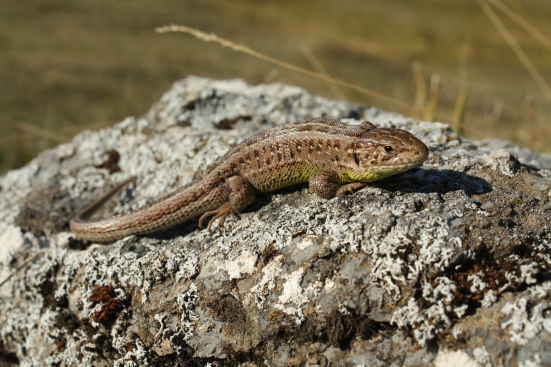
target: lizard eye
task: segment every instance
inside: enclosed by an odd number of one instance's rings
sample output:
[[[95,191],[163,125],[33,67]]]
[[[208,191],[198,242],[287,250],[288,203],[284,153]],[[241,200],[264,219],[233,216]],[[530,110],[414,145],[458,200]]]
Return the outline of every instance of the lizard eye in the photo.
[[[391,146],[384,146],[384,148],[385,152],[390,153],[394,150]]]
[[[355,153],[354,154],[355,163],[359,166],[360,164],[360,159],[359,154]]]

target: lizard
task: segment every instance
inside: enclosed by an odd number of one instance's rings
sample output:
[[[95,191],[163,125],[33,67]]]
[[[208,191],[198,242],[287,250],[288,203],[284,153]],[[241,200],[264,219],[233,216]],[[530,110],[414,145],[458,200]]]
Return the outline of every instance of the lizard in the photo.
[[[209,232],[217,218],[220,227],[228,214],[241,212],[255,201],[257,193],[267,193],[292,185],[308,182],[310,190],[327,200],[345,193],[353,192],[371,182],[408,170],[421,164],[428,158],[429,151],[425,144],[405,130],[389,128],[377,128],[367,120],[356,126],[325,118],[312,118],[285,124],[259,132],[231,149],[215,163],[208,167],[202,176],[167,195],[133,211],[98,220],[88,219],[101,205],[132,179],[125,181],[76,215],[70,222],[70,230],[81,239],[98,242],[110,242],[132,235],[148,235],[201,215],[198,227],[204,228],[205,219],[212,216],[208,224]]]

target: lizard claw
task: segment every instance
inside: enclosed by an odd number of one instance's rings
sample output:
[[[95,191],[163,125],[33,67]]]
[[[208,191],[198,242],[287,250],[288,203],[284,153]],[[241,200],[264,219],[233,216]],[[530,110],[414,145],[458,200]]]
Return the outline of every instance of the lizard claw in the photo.
[[[360,188],[368,185],[367,183],[363,182],[354,182],[342,186],[338,189],[335,195],[336,196],[337,196],[344,194],[353,194],[356,190]]]
[[[217,209],[212,211],[208,211],[201,216],[199,220],[199,228],[203,229],[205,228],[203,223],[206,218],[212,215],[215,215],[209,222],[207,228],[209,232],[212,232],[212,225],[216,219],[221,218],[217,226],[221,226],[228,215],[233,212],[232,208],[230,203],[225,203]]]

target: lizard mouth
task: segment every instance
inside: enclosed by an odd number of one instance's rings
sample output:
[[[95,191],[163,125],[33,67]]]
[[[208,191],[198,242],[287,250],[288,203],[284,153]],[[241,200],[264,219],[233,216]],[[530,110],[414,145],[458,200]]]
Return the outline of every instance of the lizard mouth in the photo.
[[[391,164],[372,166],[368,167],[373,170],[388,171],[397,171],[401,172],[415,167],[420,165],[425,162],[428,158],[428,156],[427,156],[415,161],[405,162],[399,162]]]
[[[358,171],[349,171],[348,174],[349,178],[353,181],[371,182],[375,181],[400,173],[407,171],[423,163],[428,157],[424,157],[415,161],[405,162],[398,162],[391,164],[372,166],[365,166]]]

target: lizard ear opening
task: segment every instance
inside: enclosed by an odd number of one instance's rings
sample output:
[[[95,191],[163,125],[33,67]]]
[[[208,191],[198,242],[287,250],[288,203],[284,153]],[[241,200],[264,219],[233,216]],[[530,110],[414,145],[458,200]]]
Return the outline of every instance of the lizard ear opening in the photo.
[[[354,158],[355,162],[359,167],[360,165],[360,157],[358,153],[354,153]]]
[[[360,124],[368,130],[376,129],[376,126],[371,123],[372,122],[366,121],[364,121]]]

